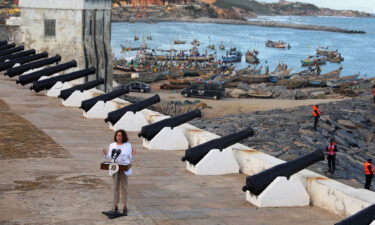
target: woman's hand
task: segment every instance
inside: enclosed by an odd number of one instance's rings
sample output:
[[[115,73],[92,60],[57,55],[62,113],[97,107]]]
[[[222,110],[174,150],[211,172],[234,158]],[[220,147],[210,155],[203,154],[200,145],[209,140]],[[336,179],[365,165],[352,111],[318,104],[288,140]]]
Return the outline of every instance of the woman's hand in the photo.
[[[136,151],[133,149],[132,148],[132,153],[131,153],[133,157],[136,155]]]
[[[107,148],[103,148],[103,150],[102,150],[104,155],[107,155],[108,153],[108,149]]]

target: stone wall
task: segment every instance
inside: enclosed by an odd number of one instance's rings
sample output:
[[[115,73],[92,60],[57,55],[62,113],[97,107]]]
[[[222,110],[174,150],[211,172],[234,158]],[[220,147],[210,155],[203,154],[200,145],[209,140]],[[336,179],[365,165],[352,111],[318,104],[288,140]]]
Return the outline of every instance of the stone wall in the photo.
[[[47,51],[51,56],[58,54],[62,56],[62,62],[66,62],[74,59],[77,61],[79,68],[83,68],[86,66],[83,48],[82,35],[82,10],[70,10],[48,9],[22,8],[22,22],[21,31],[24,36],[24,44],[27,49],[35,49],[38,51]],[[48,37],[44,35],[44,19],[52,19],[56,20],[56,33],[55,37]]]
[[[102,91],[107,91],[112,89],[113,72],[112,71],[111,33],[111,1],[107,0],[66,0],[62,1],[40,0],[22,0],[20,3],[22,22],[20,29],[22,43],[27,48],[32,48],[38,51],[47,51],[51,56],[57,54],[62,55],[62,62],[66,62],[75,59],[79,66],[73,70],[86,68],[92,66],[96,67],[97,73],[88,77],[87,79],[80,79],[77,83],[81,83],[99,78],[104,78],[106,83]],[[55,36],[49,37],[44,34],[44,23],[45,19],[51,19],[56,21],[56,32]]]

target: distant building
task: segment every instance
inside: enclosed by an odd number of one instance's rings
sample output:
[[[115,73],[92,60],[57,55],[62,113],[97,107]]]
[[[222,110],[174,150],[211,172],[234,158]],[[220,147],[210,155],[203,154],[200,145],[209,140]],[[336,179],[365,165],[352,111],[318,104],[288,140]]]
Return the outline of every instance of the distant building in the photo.
[[[53,55],[58,54],[62,56],[62,62],[66,62],[74,59],[77,61],[79,69],[95,66],[98,74],[90,76],[87,80],[93,80],[100,77],[105,79],[106,83],[105,90],[110,90],[112,86],[113,75],[112,66],[111,39],[111,0],[22,0],[18,3],[21,10],[21,20],[19,32],[22,36],[22,42],[28,48],[33,48],[39,51],[46,51]]]
[[[279,0],[279,4],[288,4],[290,3],[286,0]]]

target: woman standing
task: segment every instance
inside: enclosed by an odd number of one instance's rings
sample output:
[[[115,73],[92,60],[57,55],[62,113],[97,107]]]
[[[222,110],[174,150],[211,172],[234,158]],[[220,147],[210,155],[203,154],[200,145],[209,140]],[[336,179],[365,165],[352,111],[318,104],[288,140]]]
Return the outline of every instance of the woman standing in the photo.
[[[116,163],[122,165],[129,165],[129,170],[122,172],[118,172],[113,175],[114,185],[113,207],[115,212],[118,212],[118,206],[120,193],[121,191],[121,195],[123,204],[123,214],[127,214],[128,210],[127,209],[127,196],[128,176],[132,174],[131,161],[136,152],[132,150],[131,144],[128,142],[128,138],[127,133],[123,130],[119,130],[115,132],[114,138],[114,142],[110,144],[108,149],[103,149],[103,152],[110,161],[112,158],[112,150],[117,150],[115,151],[121,150],[120,155],[116,158]]]

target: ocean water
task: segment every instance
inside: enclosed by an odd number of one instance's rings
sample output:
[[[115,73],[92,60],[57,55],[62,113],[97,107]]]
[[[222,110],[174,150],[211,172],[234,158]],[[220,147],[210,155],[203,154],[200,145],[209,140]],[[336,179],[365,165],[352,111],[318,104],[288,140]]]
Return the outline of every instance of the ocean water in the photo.
[[[323,73],[331,71],[343,66],[342,76],[359,73],[363,76],[371,77],[375,77],[375,18],[320,17],[276,16],[278,17],[258,17],[259,20],[277,21],[283,23],[292,23],[331,26],[354,30],[364,30],[367,34],[350,34],[319,31],[300,30],[285,28],[274,28],[244,25],[211,24],[170,22],[152,23],[112,23],[112,47],[115,58],[135,56],[137,52],[128,52],[122,55],[120,44],[127,46],[138,47],[145,41],[149,47],[156,49],[168,49],[173,48],[182,50],[186,50],[192,48],[190,42],[196,39],[200,40],[201,44],[199,48],[200,52],[216,53],[219,58],[227,52],[217,49],[222,42],[228,50],[231,47],[235,47],[245,54],[248,49],[258,49],[261,62],[259,66],[269,65],[271,72],[279,62],[285,63],[296,72],[302,70],[301,61],[311,55],[315,54],[315,49],[319,46],[328,46],[333,49],[338,49],[345,60],[340,64],[337,64],[328,62],[321,67]],[[265,43],[268,39],[276,41],[281,40],[285,41],[291,45],[291,49],[285,49],[266,48]],[[174,45],[172,41],[176,39],[187,40],[187,45]],[[237,68],[243,68],[249,65],[245,61],[245,55],[243,59],[241,63],[236,63]],[[216,50],[207,50],[208,44],[215,44]],[[141,38],[138,42],[133,40],[135,34]],[[143,40],[150,35],[152,36],[152,40]]]

